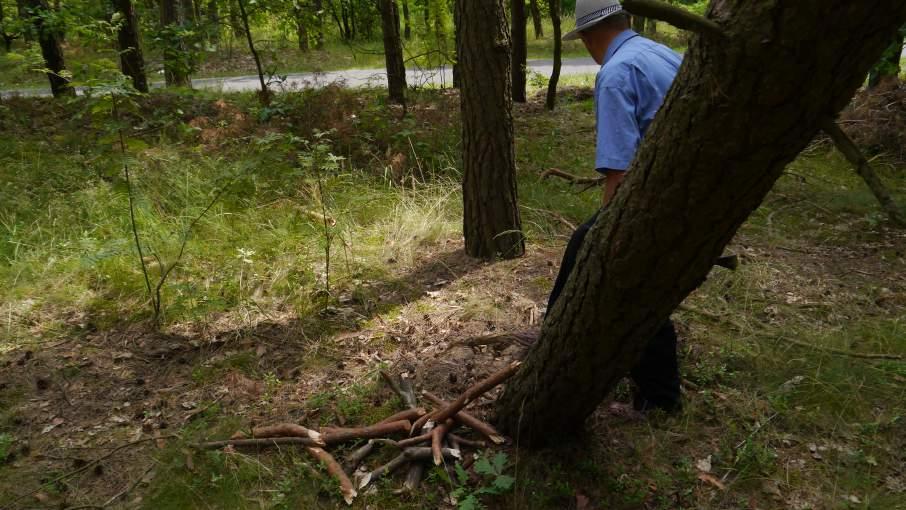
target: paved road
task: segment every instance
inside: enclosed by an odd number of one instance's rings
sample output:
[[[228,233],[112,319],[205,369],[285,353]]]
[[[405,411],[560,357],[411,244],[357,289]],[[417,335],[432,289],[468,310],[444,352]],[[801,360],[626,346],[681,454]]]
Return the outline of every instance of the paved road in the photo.
[[[386,85],[386,73],[380,69],[351,69],[347,70],[318,73],[300,73],[290,74],[282,85],[285,89],[321,87],[331,84],[339,83],[349,87],[360,87],[369,86],[378,87]],[[192,80],[195,89],[214,89],[228,92],[257,90],[260,86],[256,75],[222,78],[205,78]],[[440,69],[418,70],[411,69],[407,70],[407,82],[411,85],[421,85],[450,86],[452,82],[452,68]],[[595,74],[599,68],[591,58],[564,59],[561,75]],[[14,95],[29,96],[50,96],[49,88],[25,88],[1,91],[0,95],[7,97]],[[530,71],[549,77],[552,72],[552,60],[530,60],[528,64]],[[151,84],[153,88],[163,87],[161,82]]]

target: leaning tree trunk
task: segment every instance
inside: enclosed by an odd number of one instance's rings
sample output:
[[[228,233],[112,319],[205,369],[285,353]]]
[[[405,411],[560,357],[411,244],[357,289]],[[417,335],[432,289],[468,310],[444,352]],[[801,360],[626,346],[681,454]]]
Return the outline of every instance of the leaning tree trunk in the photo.
[[[534,32],[535,39],[540,39],[544,37],[544,33],[543,29],[541,13],[538,2],[538,0],[530,0],[530,9],[531,17],[533,22]]]
[[[405,105],[406,75],[401,38],[399,28],[399,15],[396,0],[379,0],[379,5],[382,23],[383,39],[385,57],[388,80],[389,97],[392,102]]]
[[[123,74],[131,78],[135,89],[145,93],[149,91],[138,30],[139,26],[134,7],[131,0],[113,0],[114,11],[121,13],[122,19],[118,35],[118,50],[120,54],[120,63]]]
[[[465,248],[470,256],[488,259],[499,257],[510,258],[521,256],[525,250],[517,199],[517,194],[510,72],[510,45],[504,0],[459,0],[457,6],[460,23],[460,42],[458,50],[461,72],[461,103],[464,176],[463,187]]]
[[[179,87],[180,86],[191,86],[185,56],[185,48],[182,40],[177,41],[171,40],[169,45],[163,49],[165,79],[167,86]],[[160,0],[160,23],[162,28],[168,28],[172,29],[180,24],[179,9],[179,0]]]
[[[708,12],[727,36],[695,36],[673,87],[647,134],[624,182],[611,205],[601,213],[589,234],[560,299],[546,317],[540,338],[498,402],[499,423],[523,444],[540,444],[576,432],[618,381],[639,358],[646,343],[686,296],[703,282],[712,265],[749,215],[759,206],[785,168],[816,136],[822,124],[845,107],[906,16],[906,2],[895,0],[856,2],[849,0],[714,0]]]
[[[30,21],[40,45],[44,61],[48,70],[47,74],[50,84],[53,97],[74,96],[76,91],[71,88],[67,79],[62,76],[65,66],[64,57],[57,33],[54,29],[46,24],[45,17],[49,7],[44,0],[28,0],[26,5],[29,11]]]
[[[562,66],[562,41],[561,18],[560,14],[561,10],[561,0],[548,0],[549,9],[554,31],[554,49],[552,74],[549,80],[546,101],[546,108],[553,111],[556,105],[557,89]]]
[[[526,89],[527,41],[527,24],[525,2],[524,0],[511,0],[512,51],[512,61],[511,65],[512,73],[512,89],[513,101],[522,103],[526,103]]]

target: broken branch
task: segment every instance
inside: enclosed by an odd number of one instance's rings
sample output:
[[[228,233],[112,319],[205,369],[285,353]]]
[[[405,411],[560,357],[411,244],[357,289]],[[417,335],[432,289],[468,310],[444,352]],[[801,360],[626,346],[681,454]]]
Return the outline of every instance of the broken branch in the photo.
[[[396,457],[386,464],[363,476],[358,483],[359,490],[363,489],[370,483],[376,480],[382,476],[396,469],[406,462],[413,462],[431,459],[434,454],[431,447],[414,447],[405,449],[400,455]],[[457,450],[447,448],[443,448],[441,452],[444,458],[452,460],[461,459],[461,453]]]
[[[397,421],[409,421],[416,420],[428,413],[424,408],[411,408],[389,416],[376,424],[380,425]]]
[[[410,381],[407,379],[400,376],[398,380],[382,369],[379,373],[391,388],[400,398],[409,409],[417,407],[416,397]]]
[[[336,444],[355,439],[370,439],[382,437],[396,433],[406,433],[410,430],[411,424],[408,420],[400,420],[394,422],[382,423],[367,427],[357,428],[322,428],[321,432],[324,443],[328,445]]]
[[[443,462],[442,443],[445,436],[453,426],[453,419],[447,419],[446,421],[440,424],[431,431],[431,448],[435,465],[441,465]]]
[[[335,458],[329,452],[317,447],[307,447],[306,450],[324,465],[330,475],[338,480],[343,497],[347,504],[351,505],[354,499],[357,495],[357,491],[351,481]]]
[[[252,437],[257,438],[296,437],[308,438],[314,441],[313,445],[325,445],[320,433],[316,431],[308,429],[300,425],[288,423],[283,423],[270,426],[255,427],[252,431]]]
[[[431,414],[431,419],[438,423],[442,423],[456,415],[461,410],[483,394],[502,383],[516,373],[521,364],[519,361],[515,361],[505,368],[469,388],[451,404],[437,412]]]
[[[823,131],[830,136],[837,148],[854,167],[856,171],[863,179],[891,221],[901,226],[906,224],[906,216],[895,203],[890,193],[856,144],[852,140],[839,126],[833,119],[825,119],[821,125]]]
[[[486,437],[495,444],[503,444],[506,440],[493,426],[485,422],[465,411],[460,411],[452,418],[461,424],[470,428]],[[422,393],[424,397],[440,408],[448,407],[450,404],[437,396],[424,390]]]
[[[431,441],[432,437],[432,432],[427,433],[395,442],[399,448],[406,448],[414,446],[426,442]]]
[[[545,171],[540,175],[540,179],[544,180],[550,177],[558,177],[568,181],[574,185],[595,185],[602,184],[606,179],[602,177],[588,178],[577,176],[556,168],[552,168]]]

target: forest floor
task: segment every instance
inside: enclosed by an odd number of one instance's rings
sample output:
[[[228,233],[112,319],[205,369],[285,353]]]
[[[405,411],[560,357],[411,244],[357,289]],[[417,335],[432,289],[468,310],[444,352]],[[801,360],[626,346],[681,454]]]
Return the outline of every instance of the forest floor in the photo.
[[[345,508],[334,484],[314,461],[293,448],[255,452],[195,451],[191,445],[263,424],[290,421],[316,426],[369,424],[398,410],[399,401],[377,376],[380,369],[413,374],[417,387],[451,397],[513,357],[515,347],[460,347],[456,343],[473,336],[536,327],[572,226],[591,216],[600,197],[559,182],[541,182],[538,172],[554,166],[583,174],[592,158],[594,122],[589,90],[568,88],[556,113],[544,110],[538,97],[516,108],[520,198],[529,251],[522,259],[487,264],[462,255],[456,96],[448,91],[415,93],[408,115],[383,103],[380,91],[328,89],[287,94],[265,109],[251,95],[157,94],[118,106],[124,117],[113,123],[109,101],[96,98],[65,103],[17,98],[0,105],[0,131],[17,133],[0,144],[0,508]],[[587,424],[588,433],[540,452],[506,446],[485,452],[504,461],[504,472],[517,480],[511,492],[481,498],[487,508],[576,509],[906,509],[906,231],[891,228],[856,175],[825,141],[817,140],[789,169],[729,247],[743,261],[736,273],[718,269],[676,314],[685,389],[683,414],[635,420],[609,414],[606,401]],[[361,495],[352,508],[455,508],[447,496],[460,486],[473,495],[494,482],[481,476],[464,483],[435,468],[418,493],[398,494],[399,480],[388,479]],[[152,286],[163,268],[179,262],[164,285],[162,326],[154,328],[129,218],[130,188]],[[901,202],[906,201],[906,168],[876,160],[877,168]],[[491,398],[474,403],[475,414],[491,416]],[[119,153],[118,126],[125,126],[126,159]],[[181,259],[182,235],[198,216]],[[622,385],[612,399],[628,402],[628,385]],[[121,171],[124,160],[131,170],[128,186]]]

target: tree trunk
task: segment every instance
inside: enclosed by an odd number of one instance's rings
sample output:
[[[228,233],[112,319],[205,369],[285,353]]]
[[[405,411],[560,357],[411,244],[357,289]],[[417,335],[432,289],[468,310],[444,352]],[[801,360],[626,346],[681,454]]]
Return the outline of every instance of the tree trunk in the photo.
[[[18,16],[20,20],[28,20],[29,18],[27,10],[28,10],[28,0],[16,0],[17,12]],[[32,42],[32,30],[24,30],[24,40],[29,43]]]
[[[132,0],[113,0],[114,11],[121,13],[122,19],[121,25],[117,35],[118,39],[118,50],[120,54],[120,63],[123,74],[131,78],[134,88],[139,91],[145,93],[149,91],[138,30],[139,26]]]
[[[657,22],[654,18],[650,18],[647,20],[647,24],[646,29],[649,35],[652,35],[657,34]]]
[[[259,55],[255,47],[250,28],[249,18],[245,6],[245,0],[237,0],[237,2],[248,46],[255,62],[261,89],[259,94],[259,98],[262,104],[266,105],[270,103],[270,94],[265,81],[263,70]]]
[[[900,0],[853,2],[849,0],[714,0],[708,12],[728,37],[695,36],[673,88],[647,134],[625,180],[613,201],[599,216],[581,250],[575,267],[558,302],[547,314],[540,337],[499,400],[498,415],[501,426],[522,444],[542,444],[574,433],[640,356],[647,342],[686,296],[702,283],[718,256],[753,210],[759,206],[785,168],[816,136],[823,122],[835,115],[847,104],[906,16],[906,4]]]
[[[526,103],[526,84],[527,80],[526,76],[527,54],[527,20],[526,15],[525,0],[511,0],[512,52],[512,60],[511,64],[512,74],[512,89],[513,101],[521,103]]]
[[[233,36],[236,38],[242,38],[244,35],[241,22],[236,4],[236,0],[228,0],[228,15]],[[162,4],[173,0],[160,0]]]
[[[5,50],[6,54],[10,52],[12,48],[12,42],[16,37],[14,34],[8,33],[4,30],[0,30],[0,35],[2,36]],[[2,0],[0,0],[0,29],[4,26],[5,15],[4,6]]]
[[[554,35],[554,49],[552,74],[549,80],[546,101],[546,108],[551,111],[555,109],[558,84],[562,66],[562,36],[560,10],[562,0],[548,0],[551,19],[552,20]]]
[[[44,0],[28,0],[26,5],[29,11],[30,21],[34,29],[35,35],[38,39],[46,66],[49,71],[47,75],[50,83],[52,93],[54,97],[74,96],[76,91],[69,86],[69,81],[61,75],[65,68],[64,56],[55,30],[46,25],[44,16],[49,9],[49,7]]]
[[[453,0],[453,15],[454,29],[455,51],[452,73],[453,77],[453,87],[459,89],[462,81],[461,74],[461,69],[459,57],[459,48],[461,44],[461,25],[459,4],[460,0]]]
[[[184,25],[191,25],[196,23],[196,14],[194,2],[193,0],[180,0],[181,14],[182,16],[180,21]]]
[[[645,32],[646,18],[636,15],[632,15],[632,26],[633,30],[639,33]]]
[[[320,50],[324,48],[324,32],[323,23],[324,25],[323,16],[323,7],[322,0],[314,0],[316,30],[315,41],[315,49]]]
[[[210,42],[217,44],[220,40],[221,27],[220,26],[220,17],[218,4],[218,0],[209,0],[206,7],[206,16],[209,27],[207,32]]]
[[[461,96],[462,131],[464,175],[463,189],[464,211],[464,230],[466,251],[470,256],[488,259],[499,257],[510,258],[521,256],[525,250],[517,199],[517,193],[510,74],[510,45],[504,0],[459,0],[457,7],[459,12],[461,37],[458,52],[462,73]]]
[[[165,79],[167,86],[179,87],[180,86],[191,86],[185,55],[186,51],[183,43],[180,39],[178,43],[164,48],[163,54],[164,62]],[[160,14],[161,26],[164,28],[170,27],[171,29],[180,24],[179,10],[178,9],[179,5],[178,0],[160,0],[161,16]]]
[[[403,55],[402,43],[399,30],[399,17],[398,8],[395,0],[379,0],[379,5],[382,22],[383,39],[390,101],[405,105],[406,73]]]
[[[309,41],[308,30],[306,20],[306,15],[303,9],[298,5],[294,7],[294,15],[296,26],[298,45],[299,50],[303,52],[308,52],[310,48],[309,45]]]
[[[535,39],[540,39],[544,37],[543,27],[542,20],[541,12],[539,7],[538,0],[530,0],[530,11],[533,23]]]
[[[409,4],[408,0],[402,0],[402,7],[404,22],[404,38],[408,41],[411,37],[411,21],[409,8]]]

